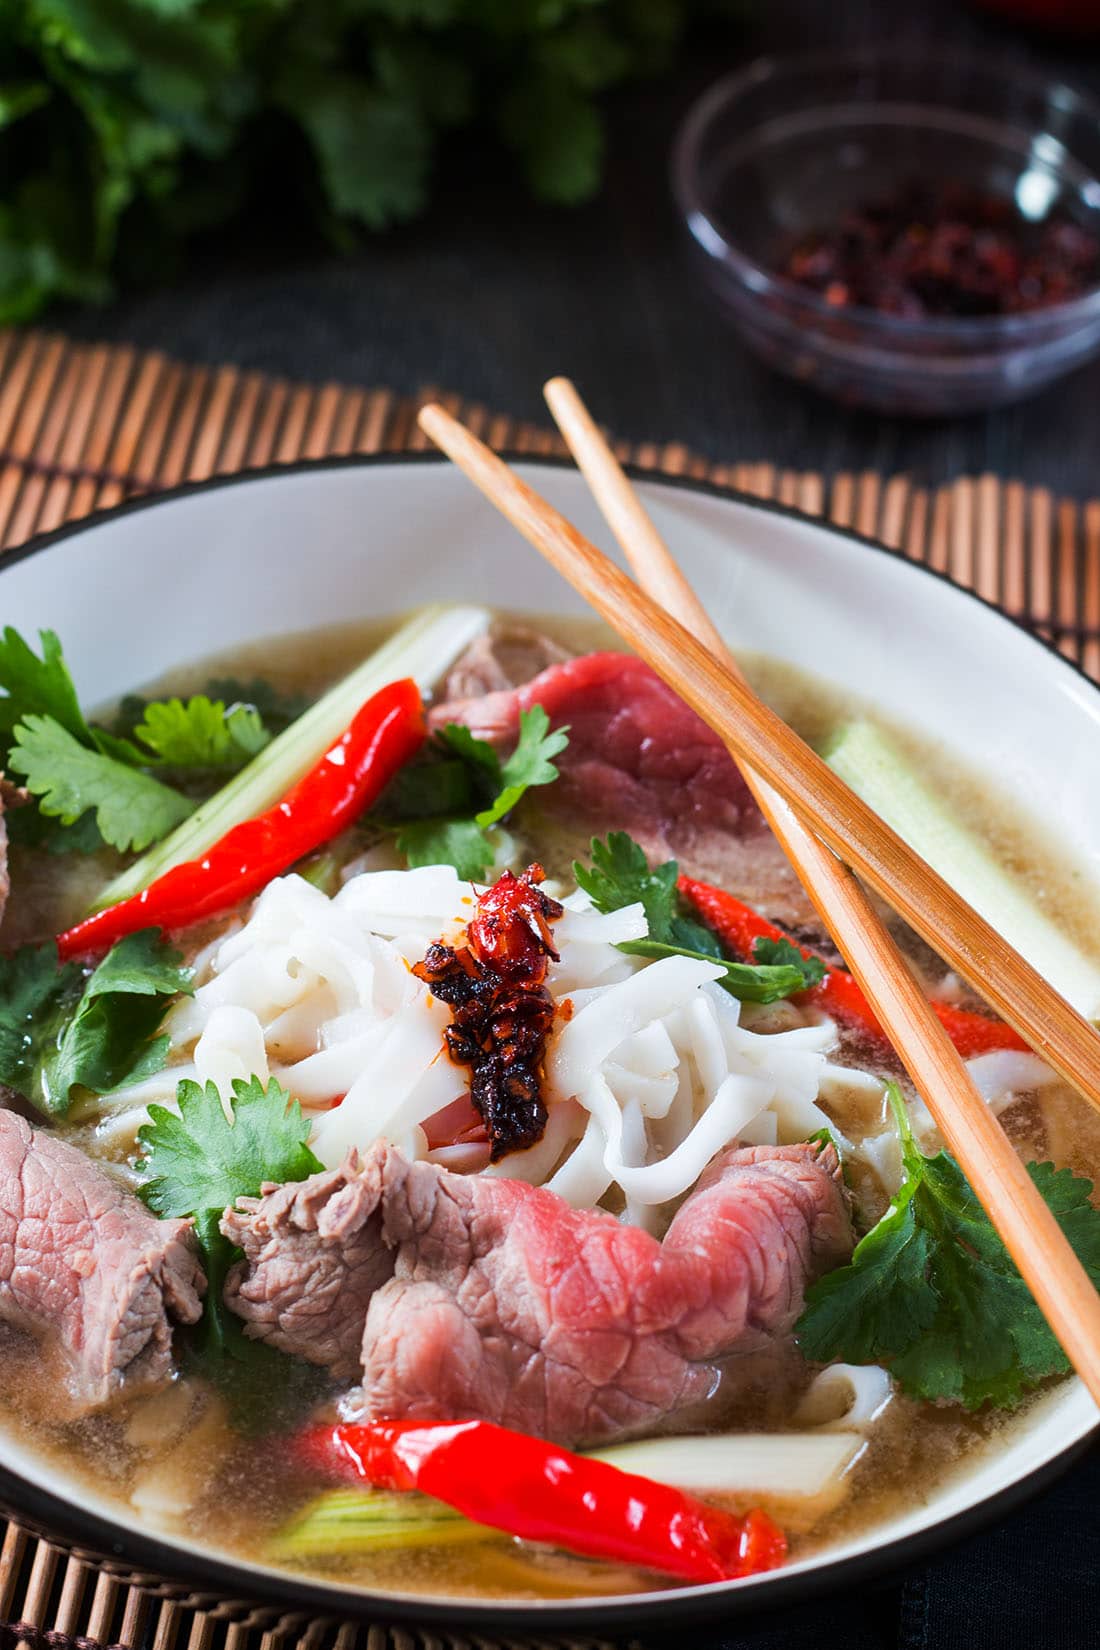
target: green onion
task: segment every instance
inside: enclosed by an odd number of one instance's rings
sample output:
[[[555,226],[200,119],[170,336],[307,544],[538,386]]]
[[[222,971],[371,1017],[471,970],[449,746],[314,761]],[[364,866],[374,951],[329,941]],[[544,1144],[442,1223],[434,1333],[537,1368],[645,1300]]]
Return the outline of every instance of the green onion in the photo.
[[[336,1489],[321,1495],[274,1535],[264,1554],[269,1559],[307,1559],[407,1548],[471,1543],[500,1537],[500,1532],[470,1521],[447,1505],[415,1492],[399,1493],[354,1489]]]
[[[180,863],[198,859],[235,826],[273,806],[345,730],[362,704],[383,686],[401,677],[412,676],[424,691],[429,690],[470,643],[486,629],[490,619],[485,609],[466,606],[427,606],[411,618],[370,657],[324,695],[268,745],[253,760],[161,842],[110,883],[97,898],[96,910],[141,893],[152,881]]]

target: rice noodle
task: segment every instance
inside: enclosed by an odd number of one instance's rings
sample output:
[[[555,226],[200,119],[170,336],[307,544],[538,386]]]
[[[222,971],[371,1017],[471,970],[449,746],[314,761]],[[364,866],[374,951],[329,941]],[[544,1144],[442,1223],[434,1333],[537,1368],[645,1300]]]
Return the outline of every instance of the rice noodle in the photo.
[[[715,1153],[734,1139],[760,1143],[804,1139],[829,1122],[816,1100],[836,1036],[833,1022],[796,1019],[789,1029],[761,1035],[740,1025],[740,1004],[717,985],[723,968],[712,960],[675,956],[652,961],[627,954],[618,945],[646,936],[648,923],[640,903],[603,915],[580,889],[564,890],[546,985],[558,1003],[568,999],[573,1011],[557,1020],[546,1049],[544,1092],[549,1121],[542,1141],[489,1167],[478,1142],[428,1147],[422,1124],[467,1093],[467,1072],[447,1058],[443,1040],[452,1014],[410,971],[432,941],[460,942],[479,891],[446,865],[407,870],[365,870],[349,878],[332,898],[296,875],[273,880],[258,898],[246,920],[201,953],[194,996],[176,1005],[166,1022],[178,1066],[115,1096],[118,1138],[150,1099],[170,1099],[184,1070],[228,1096],[234,1078],[274,1076],[314,1116],[311,1145],[327,1166],[381,1138],[457,1170],[512,1175],[552,1187],[576,1207],[593,1207],[615,1187],[626,1206],[625,1219],[659,1231],[665,1208],[683,1196]]]
[[[854,1429],[865,1430],[878,1420],[893,1398],[893,1384],[887,1371],[880,1366],[836,1363],[821,1371],[808,1388],[794,1414],[795,1423],[822,1429]]]
[[[1022,1094],[1037,1090],[1060,1081],[1058,1075],[1039,1056],[1028,1052],[1009,1050],[998,1050],[973,1058],[967,1062],[967,1068],[979,1091],[994,1112],[998,1114]]]
[[[573,1095],[590,1119],[582,1140],[549,1184],[576,1207],[591,1207],[615,1182],[627,1200],[626,1220],[651,1226],[651,1211],[684,1195],[716,1152],[734,1139],[757,1143],[802,1139],[828,1125],[829,1118],[815,1103],[828,1049],[835,1043],[835,1027],[828,1021],[764,1035],[740,1027],[738,1002],[715,983],[721,972],[717,964],[674,956],[651,963],[621,981],[591,995],[555,1037],[546,1062],[547,1091],[561,1098]]]

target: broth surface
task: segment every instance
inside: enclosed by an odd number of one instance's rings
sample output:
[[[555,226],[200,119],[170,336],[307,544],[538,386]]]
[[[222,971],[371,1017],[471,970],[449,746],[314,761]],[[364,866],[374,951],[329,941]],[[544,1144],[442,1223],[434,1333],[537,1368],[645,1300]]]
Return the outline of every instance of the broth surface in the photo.
[[[244,1438],[231,1429],[224,1402],[201,1378],[185,1372],[169,1390],[71,1426],[57,1419],[42,1379],[42,1355],[11,1331],[0,1331],[5,1378],[0,1404],[4,1419],[30,1432],[43,1453],[149,1526],[192,1537],[216,1526],[217,1549],[267,1563],[271,1535],[305,1494],[300,1476],[268,1441]],[[841,1495],[825,1505],[777,1503],[773,1510],[790,1535],[794,1559],[871,1527],[899,1509],[914,1505],[1027,1420],[1028,1404],[1011,1417],[932,1408],[896,1394],[849,1473]],[[375,1589],[463,1597],[556,1598],[663,1588],[668,1583],[647,1574],[516,1545],[503,1537],[483,1544],[389,1552],[298,1566]],[[1088,954],[1100,960],[1100,903],[1039,824],[1008,805],[990,784],[958,769],[933,742],[905,728],[891,728],[939,791],[1026,883],[1035,897]],[[316,696],[372,650],[393,625],[350,625],[257,643],[228,657],[210,658],[143,691],[193,693],[214,676],[263,677],[278,689]],[[50,934],[79,912],[108,873],[103,856],[56,858],[35,850],[12,850],[13,899],[2,933],[6,946]],[[1058,1084],[1014,1105],[1004,1116],[1009,1132],[1027,1154],[1092,1174],[1100,1164],[1100,1120],[1080,1098]],[[873,708],[835,693],[812,676],[751,654],[742,663],[764,697],[812,743],[853,713],[874,716]],[[536,806],[522,804],[512,828],[525,852],[562,876],[588,840],[548,828]],[[841,1092],[827,1107],[844,1133],[855,1139],[884,1129],[883,1113],[861,1094]],[[609,633],[595,622],[524,618],[578,651],[609,645]],[[725,1418],[752,1430],[789,1430],[791,1422],[763,1397],[754,1409]],[[57,1125],[85,1150],[97,1152],[94,1133],[87,1123]],[[909,935],[908,950],[922,973],[937,969],[928,951]],[[867,1219],[882,1211],[883,1200],[865,1187]],[[859,1051],[849,1049],[843,1058],[858,1063]]]

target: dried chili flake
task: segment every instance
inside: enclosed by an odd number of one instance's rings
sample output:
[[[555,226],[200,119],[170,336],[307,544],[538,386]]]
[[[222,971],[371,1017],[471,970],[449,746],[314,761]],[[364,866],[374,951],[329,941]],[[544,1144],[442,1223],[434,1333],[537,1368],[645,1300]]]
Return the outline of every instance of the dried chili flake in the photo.
[[[969,189],[961,184],[928,185],[910,182],[895,194],[870,200],[845,211],[837,223],[806,234],[787,254],[781,273],[818,293],[832,308],[862,307],[904,318],[997,316],[1025,312],[1073,299],[1100,282],[1100,240],[1057,210],[1038,223],[1023,218],[1010,198]]]
[[[555,958],[550,925],[564,909],[540,890],[543,869],[535,863],[519,879],[508,871],[478,898],[476,912],[467,927],[468,946],[432,945],[413,971],[452,1012],[452,1022],[445,1031],[446,1050],[455,1062],[471,1068],[471,1098],[485,1125],[493,1160],[538,1143],[548,1119],[541,1093],[541,1074],[545,1041],[555,1019],[555,1004],[544,984],[548,961]]]

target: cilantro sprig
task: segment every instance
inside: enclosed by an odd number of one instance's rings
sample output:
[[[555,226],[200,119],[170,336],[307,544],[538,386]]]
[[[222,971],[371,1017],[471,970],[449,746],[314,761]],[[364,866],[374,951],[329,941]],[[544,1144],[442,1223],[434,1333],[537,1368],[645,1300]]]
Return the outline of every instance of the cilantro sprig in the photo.
[[[223,770],[231,773],[245,764],[270,742],[271,736],[254,706],[238,703],[227,708],[225,702],[200,693],[184,701],[178,698],[146,703],[141,721],[134,726],[133,737],[144,749],[143,760],[179,770]]]
[[[1069,1363],[956,1161],[947,1152],[925,1157],[915,1140],[900,1091],[892,1084],[886,1089],[900,1135],[904,1179],[886,1214],[858,1244],[850,1264],[828,1274],[810,1287],[796,1332],[803,1355],[815,1361],[885,1362],[905,1392],[928,1401],[952,1401],[972,1409],[982,1406],[1011,1407],[1044,1378],[1068,1372]],[[1100,1212],[1091,1205],[1092,1182],[1049,1163],[1030,1163],[1027,1170],[1094,1282],[1100,1288]]]
[[[142,1153],[138,1166],[143,1176],[140,1195],[160,1217],[219,1217],[240,1196],[258,1196],[264,1182],[298,1181],[323,1167],[307,1145],[310,1126],[299,1105],[273,1078],[265,1088],[256,1076],[233,1082],[233,1098],[228,1116],[216,1084],[182,1081],[177,1092],[178,1113],[159,1105],[149,1106],[150,1123],[139,1129],[138,1140]]]
[[[488,832],[515,808],[528,790],[555,782],[559,773],[553,761],[568,745],[568,728],[551,729],[546,709],[538,705],[520,712],[518,743],[503,763],[494,748],[460,724],[449,724],[437,731],[423,759],[403,770],[382,801],[380,815],[397,823],[396,845],[411,867],[435,864],[452,864],[462,878],[478,879],[493,862],[494,850]]]
[[[166,773],[193,786],[208,778],[216,782],[251,759],[272,737],[254,703],[195,695],[188,699],[130,700],[130,715],[113,731],[90,722],[83,711],[57,634],[48,630],[40,632],[41,656],[10,626],[0,636],[0,762],[21,778],[37,803],[37,810],[21,809],[12,821],[14,839],[30,846],[43,846],[54,852],[90,852],[107,845],[119,851],[141,850],[164,837],[194,809],[194,800],[160,776]]]
[[[95,747],[86,746],[50,717],[30,714],[16,726],[7,765],[38,800],[39,812],[70,827],[91,813],[103,841],[121,851],[140,850],[159,840],[191,813],[194,804],[175,788]]]
[[[798,949],[788,941],[757,940],[754,965],[726,958],[715,933],[683,912],[677,888],[678,863],[670,860],[651,869],[643,849],[627,832],[612,832],[604,842],[595,837],[591,844],[591,867],[575,861],[573,869],[579,887],[588,893],[597,909],[606,913],[637,903],[642,904],[648,924],[647,938],[621,943],[620,950],[652,959],[680,955],[721,963],[724,973],[718,983],[739,1000],[768,1004],[807,989],[821,980],[824,970],[818,959],[804,959]]]
[[[192,990],[191,972],[156,929],[147,929],[118,941],[88,978],[77,962],[59,967],[56,945],[27,946],[0,960],[0,1079],[47,1116],[60,1116],[69,1110],[77,1089],[101,1096],[163,1068],[170,1039],[156,1034],[171,999]]]
[[[604,102],[625,80],[650,80],[673,59],[687,27],[702,20],[711,31],[744,17],[744,8],[690,0],[342,0],[322,5],[295,0],[19,0],[3,8],[3,209],[0,213],[0,323],[27,323],[48,301],[103,301],[117,281],[153,283],[186,264],[188,241],[237,219],[252,223],[268,198],[258,154],[279,181],[279,218],[299,240],[318,229],[345,252],[359,234],[418,217],[438,192],[456,129],[472,129],[500,146],[493,171],[561,207],[592,198],[600,182],[604,152]]]
[[[317,1372],[245,1336],[240,1320],[225,1308],[223,1294],[227,1274],[240,1252],[219,1230],[222,1213],[242,1196],[258,1196],[265,1182],[285,1183],[304,1179],[323,1167],[307,1144],[310,1126],[300,1107],[273,1078],[265,1087],[256,1077],[234,1081],[228,1114],[216,1085],[182,1081],[177,1090],[178,1113],[156,1104],[149,1107],[150,1122],[139,1129],[139,1195],[160,1218],[190,1217],[208,1278],[199,1334],[205,1372],[225,1390],[235,1422],[243,1430],[264,1430],[316,1388]]]

